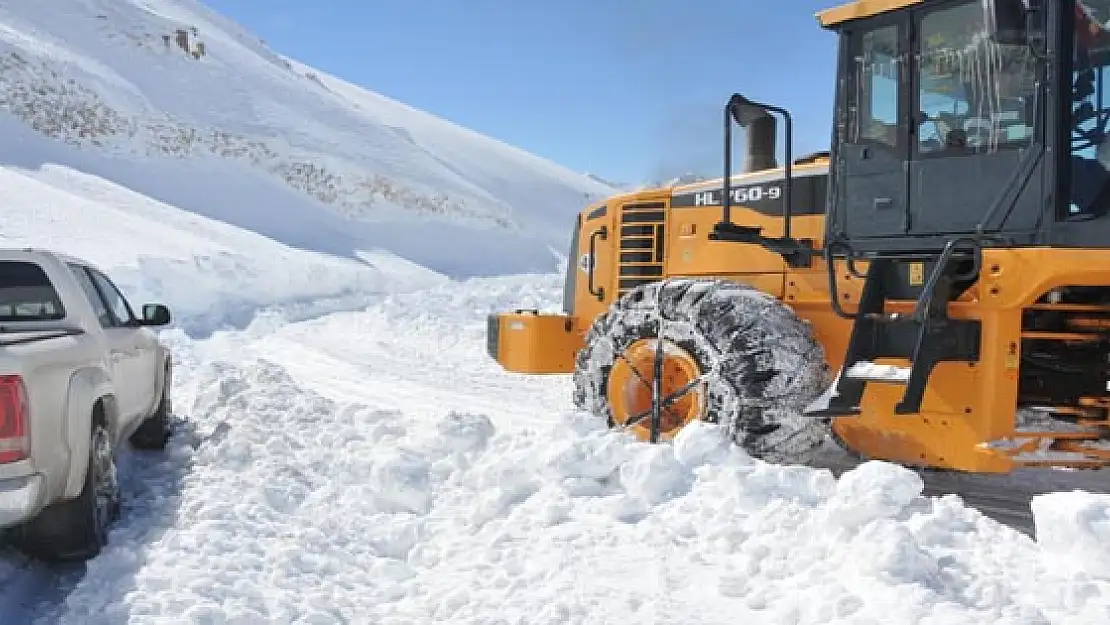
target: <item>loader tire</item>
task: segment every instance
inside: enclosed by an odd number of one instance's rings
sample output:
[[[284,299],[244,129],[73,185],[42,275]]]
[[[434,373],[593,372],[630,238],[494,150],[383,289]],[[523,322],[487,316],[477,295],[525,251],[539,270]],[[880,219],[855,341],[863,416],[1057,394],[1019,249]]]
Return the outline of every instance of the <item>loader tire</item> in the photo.
[[[808,325],[781,302],[756,288],[728,280],[680,278],[640,286],[627,293],[594,321],[576,358],[574,397],[576,407],[606,420],[610,427],[624,427],[629,419],[651,406],[650,386],[654,383],[653,366],[660,319],[666,348],[660,396],[667,396],[697,381],[697,390],[671,406],[656,428],[644,422],[632,429],[641,440],[670,440],[685,424],[697,419],[724,425],[732,440],[752,456],[773,463],[806,463],[828,438],[828,421],[802,415],[802,410],[827,389],[831,377],[821,344],[815,340]]]

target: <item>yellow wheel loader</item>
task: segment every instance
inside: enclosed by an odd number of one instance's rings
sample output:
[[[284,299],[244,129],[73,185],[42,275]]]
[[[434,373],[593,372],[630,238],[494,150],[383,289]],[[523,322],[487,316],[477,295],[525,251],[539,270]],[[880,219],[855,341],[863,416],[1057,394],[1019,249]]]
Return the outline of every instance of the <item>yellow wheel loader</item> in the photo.
[[[623,194],[582,209],[573,231],[562,314],[519,310],[490,316],[488,353],[509,372],[573,375],[575,405],[647,441],[667,440],[694,419],[719,423],[751,454],[774,462],[803,463],[830,438],[857,456],[918,467],[997,473],[1027,466],[1101,467],[1110,463],[1110,77],[1110,0],[861,0],[818,13],[819,23],[839,37],[831,152],[794,160],[788,111],[734,94],[724,108],[724,176],[717,181]],[[747,130],[746,170],[734,176],[731,167],[733,125]],[[783,120],[785,161],[775,160],[779,118]]]

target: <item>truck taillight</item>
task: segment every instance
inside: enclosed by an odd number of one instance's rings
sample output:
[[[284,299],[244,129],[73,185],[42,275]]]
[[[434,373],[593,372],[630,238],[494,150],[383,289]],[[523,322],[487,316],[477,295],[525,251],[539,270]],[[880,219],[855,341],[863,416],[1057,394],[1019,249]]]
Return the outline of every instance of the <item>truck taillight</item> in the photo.
[[[28,430],[28,407],[25,387],[21,375],[2,375],[0,379],[0,464],[15,462],[27,458],[30,453],[30,438]]]

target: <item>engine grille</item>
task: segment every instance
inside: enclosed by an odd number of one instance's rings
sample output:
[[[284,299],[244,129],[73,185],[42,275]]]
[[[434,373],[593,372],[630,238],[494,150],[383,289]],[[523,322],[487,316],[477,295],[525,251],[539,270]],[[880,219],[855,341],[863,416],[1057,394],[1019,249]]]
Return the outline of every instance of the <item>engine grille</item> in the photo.
[[[621,208],[618,289],[618,295],[622,296],[635,287],[660,280],[663,276],[663,268],[665,241],[666,206],[664,202],[640,202],[624,204]]]

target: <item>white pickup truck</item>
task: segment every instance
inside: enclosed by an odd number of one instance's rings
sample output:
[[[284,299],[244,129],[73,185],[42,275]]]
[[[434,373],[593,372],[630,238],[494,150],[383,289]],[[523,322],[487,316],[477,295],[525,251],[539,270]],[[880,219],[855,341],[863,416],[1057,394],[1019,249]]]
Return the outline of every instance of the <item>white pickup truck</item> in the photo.
[[[121,292],[103,272],[83,261],[47,251],[0,249],[0,530],[22,550],[42,559],[82,560],[95,556],[107,542],[107,526],[119,514],[120,492],[115,465],[116,452],[125,439],[138,449],[163,449],[170,435],[171,358],[149,327],[169,324],[171,312],[161,304],[146,304],[137,316]]]

